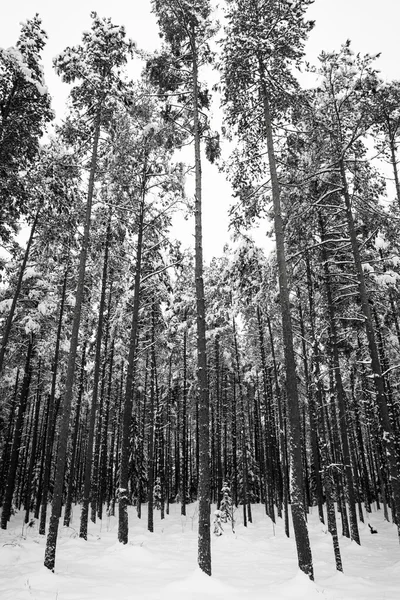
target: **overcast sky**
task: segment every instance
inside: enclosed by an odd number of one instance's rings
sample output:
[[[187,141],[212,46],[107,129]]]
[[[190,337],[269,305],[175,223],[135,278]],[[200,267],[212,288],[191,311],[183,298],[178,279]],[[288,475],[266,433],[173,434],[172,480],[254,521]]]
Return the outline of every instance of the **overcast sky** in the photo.
[[[51,60],[68,45],[72,46],[80,42],[82,31],[90,29],[90,11],[95,10],[100,16],[111,17],[115,24],[124,24],[128,34],[142,49],[153,50],[160,42],[155,18],[151,13],[151,0],[71,0],[67,3],[47,0],[11,0],[2,11],[0,22],[0,47],[6,48],[15,44],[19,34],[20,22],[32,17],[36,12],[40,15],[49,38],[43,58],[47,86],[54,99],[53,107],[61,117],[68,89],[53,72]],[[307,46],[307,59],[314,63],[320,51],[337,49],[348,38],[352,40],[353,49],[362,53],[382,53],[377,64],[383,77],[390,79],[400,79],[399,34],[400,0],[316,0],[309,10],[309,18],[317,21]],[[227,239],[227,209],[230,203],[229,187],[223,184],[214,167],[204,165],[204,249],[207,259],[221,253],[223,244]],[[185,234],[184,243],[190,243],[191,234]]]

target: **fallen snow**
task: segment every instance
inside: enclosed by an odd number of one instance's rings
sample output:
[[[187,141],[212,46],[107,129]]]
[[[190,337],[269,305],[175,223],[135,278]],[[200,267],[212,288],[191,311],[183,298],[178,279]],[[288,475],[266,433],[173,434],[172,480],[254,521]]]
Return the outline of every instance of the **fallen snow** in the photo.
[[[226,526],[223,536],[212,538],[212,578],[205,575],[196,567],[197,545],[197,506],[193,503],[187,507],[187,517],[180,516],[180,505],[170,505],[170,515],[161,521],[159,512],[155,512],[155,532],[150,534],[146,529],[147,511],[144,505],[142,520],[138,519],[134,509],[130,508],[129,543],[125,546],[117,542],[117,518],[107,516],[102,522],[90,523],[88,542],[79,539],[79,508],[75,506],[71,528],[60,528],[55,575],[43,566],[45,538],[39,535],[36,526],[29,528],[23,525],[23,511],[13,517],[6,531],[0,530],[0,599],[5,600],[126,600],[134,598],[145,600],[282,600],[294,599],[321,600],[394,600],[399,598],[400,582],[400,548],[395,525],[384,521],[382,511],[373,512],[368,520],[378,531],[377,535],[370,535],[367,523],[360,525],[361,547],[345,538],[340,539],[344,574],[335,571],[331,538],[319,521],[316,509],[309,516],[309,528],[314,561],[315,583],[311,582],[298,568],[293,537],[286,539],[281,519],[275,525],[266,517],[262,506],[253,506],[253,523],[246,528],[242,525],[242,508],[236,511],[235,534]]]

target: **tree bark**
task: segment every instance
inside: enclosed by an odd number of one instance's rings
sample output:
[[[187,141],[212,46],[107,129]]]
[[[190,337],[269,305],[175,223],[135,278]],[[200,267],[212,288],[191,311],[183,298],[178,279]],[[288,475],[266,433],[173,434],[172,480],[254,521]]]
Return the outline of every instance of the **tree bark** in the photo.
[[[397,166],[396,153],[396,149],[394,139],[390,136],[389,142],[391,157],[391,163],[393,171],[394,176],[396,193],[396,198],[399,206],[400,208],[400,185],[398,171]]]
[[[40,517],[39,530],[39,534],[44,535],[46,526],[47,505],[51,466],[54,441],[55,423],[57,415],[57,411],[55,405],[55,398],[59,360],[62,327],[65,303],[67,281],[69,269],[68,263],[64,275],[63,286],[61,296],[61,300],[57,331],[52,373],[52,378],[51,387],[48,404],[48,414],[46,438],[45,445],[44,470],[42,488],[42,496],[41,501],[42,507]]]
[[[33,425],[32,442],[30,452],[29,466],[26,479],[25,504],[25,517],[24,521],[27,525],[29,521],[29,516],[31,504],[33,504],[31,496],[33,473],[36,460],[37,447],[39,424],[39,414],[42,394],[41,393],[41,360],[39,359],[37,379],[37,384],[36,397],[32,413],[32,417],[34,420]]]
[[[115,339],[113,339],[111,343],[111,347],[109,359],[109,365],[106,400],[102,426],[101,439],[101,445],[99,469],[100,473],[99,486],[98,517],[102,520],[103,510],[103,503],[106,498],[107,484],[107,465],[108,443],[109,420],[113,377],[114,357],[114,351]],[[138,497],[138,503],[140,500]]]
[[[193,26],[190,39],[192,55],[193,100],[193,123],[195,158],[195,273],[197,336],[197,377],[199,401],[198,419],[199,429],[199,470],[198,491],[199,513],[198,536],[198,562],[200,569],[208,575],[211,575],[211,549],[210,526],[210,476],[209,453],[209,395],[207,370],[205,305],[203,271],[202,222],[202,178],[200,144],[199,103],[198,80],[198,60],[195,31]]]
[[[78,276],[75,298],[75,303],[68,361],[63,410],[60,423],[59,442],[52,509],[46,546],[44,563],[45,567],[54,572],[59,520],[61,514],[63,489],[69,434],[69,425],[75,375],[75,366],[78,344],[79,332],[84,291],[87,255],[88,251],[90,232],[91,211],[93,198],[101,120],[101,106],[99,106],[95,117],[94,134],[89,181],[88,195],[86,207],[85,224],[79,263]]]
[[[71,518],[72,500],[72,495],[74,480],[74,474],[77,455],[77,446],[82,399],[84,390],[85,371],[86,359],[86,344],[84,342],[82,354],[80,376],[78,396],[76,402],[75,415],[71,448],[71,454],[70,471],[67,492],[64,515],[64,526],[69,527]]]
[[[86,452],[85,475],[81,513],[79,537],[87,540],[87,534],[90,496],[92,485],[93,449],[97,411],[98,392],[101,366],[101,351],[103,335],[104,309],[105,310],[108,265],[109,248],[111,237],[111,216],[110,214],[107,227],[103,263],[101,292],[100,297],[98,323],[97,328],[95,357],[94,364],[93,385],[92,398],[90,411],[87,454]]]
[[[145,196],[145,182],[143,182],[143,187],[140,200],[138,223],[138,234],[135,269],[134,294],[130,339],[128,362],[126,377],[126,382],[122,420],[121,451],[120,473],[119,496],[118,537],[119,543],[128,544],[128,513],[127,509],[128,503],[129,461],[130,447],[130,435],[132,412],[132,401],[137,341],[138,337],[140,294],[140,284],[141,274],[144,218]]]
[[[182,457],[181,480],[181,514],[186,517],[187,479],[188,463],[187,456],[187,449],[188,445],[186,437],[187,437],[187,321],[185,324],[183,344],[183,379],[182,402]]]
[[[158,404],[158,396],[156,388],[156,374],[155,343],[155,324],[154,303],[153,301],[152,314],[151,346],[151,366],[150,389],[150,400],[149,421],[148,426],[149,428],[148,443],[148,522],[147,527],[150,532],[154,532],[154,487],[155,473],[154,428],[154,417],[155,405]]]
[[[303,497],[304,484],[303,479],[301,444],[301,429],[297,382],[297,377],[293,343],[292,323],[291,319],[288,282],[284,242],[284,228],[281,210],[280,191],[280,186],[277,173],[272,126],[267,88],[266,84],[264,67],[260,58],[259,64],[260,88],[263,105],[269,166],[271,179],[275,234],[278,269],[283,341],[286,371],[286,389],[290,430],[291,495],[291,509],[297,549],[299,568],[313,580],[313,567],[311,550],[305,516]]]
[[[6,483],[5,493],[1,519],[1,528],[6,529],[11,515],[12,503],[14,492],[16,475],[18,464],[18,458],[20,450],[23,426],[23,419],[26,409],[32,372],[31,361],[33,353],[33,336],[31,335],[29,339],[23,380],[20,395],[19,405],[14,434],[9,467]]]

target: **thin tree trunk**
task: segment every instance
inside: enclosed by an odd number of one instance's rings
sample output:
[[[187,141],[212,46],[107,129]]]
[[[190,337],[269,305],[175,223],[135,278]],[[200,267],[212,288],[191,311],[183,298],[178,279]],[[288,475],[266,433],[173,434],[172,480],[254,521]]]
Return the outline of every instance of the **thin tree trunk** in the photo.
[[[215,378],[216,400],[216,467],[217,471],[216,482],[216,489],[217,508],[219,509],[222,497],[223,475],[222,471],[221,448],[222,413],[221,406],[222,402],[221,393],[221,384],[220,361],[220,337],[218,333],[215,338]]]
[[[332,540],[336,567],[337,570],[343,572],[339,541],[336,521],[335,508],[333,498],[333,492],[332,477],[329,471],[329,463],[330,465],[327,442],[325,423],[325,418],[322,411],[321,419],[323,440],[322,445],[322,455],[324,470],[324,481],[326,496],[327,512],[328,530],[332,536]]]
[[[326,409],[326,419],[330,436],[331,450],[334,464],[339,465],[345,465],[345,461],[343,457],[343,450],[339,428],[339,420],[337,414],[337,404],[336,399],[337,391],[335,383],[336,382],[334,357],[332,351],[330,351],[329,362],[329,403]],[[343,476],[342,471],[336,470],[333,473],[333,479],[335,482],[337,490],[337,501],[338,509],[341,514],[342,528],[342,535],[346,537],[350,538],[350,530],[348,522],[346,499],[344,495]],[[330,410],[330,417],[328,413],[328,406]],[[329,423],[331,425],[329,431]]]
[[[18,368],[17,371],[14,389],[14,391],[9,420],[6,438],[5,440],[2,458],[2,468],[0,482],[0,504],[2,504],[4,491],[5,491],[5,481],[7,476],[9,464],[12,442],[14,421],[15,411],[17,406],[19,382],[20,368]]]
[[[305,516],[303,497],[304,484],[303,480],[301,442],[301,429],[295,357],[294,353],[288,282],[284,242],[284,229],[281,211],[280,192],[280,186],[277,173],[269,102],[264,67],[260,59],[259,69],[261,92],[263,104],[269,165],[271,180],[274,217],[274,224],[279,280],[280,302],[282,321],[282,328],[286,373],[286,385],[290,434],[291,490],[291,509],[297,549],[299,568],[313,580],[313,567],[311,550]]]
[[[37,385],[36,398],[32,417],[34,418],[32,438],[32,442],[30,452],[30,458],[26,481],[25,502],[25,523],[29,523],[29,518],[30,508],[32,503],[31,494],[33,475],[36,457],[39,423],[39,415],[41,400],[41,360],[39,359],[37,379]]]
[[[187,321],[185,324],[183,344],[183,383],[182,406],[182,467],[181,476],[182,480],[181,487],[181,513],[184,517],[186,514],[187,483],[188,460],[187,457],[187,448],[188,444],[186,439],[187,435]]]
[[[113,375],[114,349],[115,339],[112,339],[109,361],[109,366],[107,386],[107,391],[105,408],[102,427],[101,438],[100,469],[99,495],[98,508],[98,517],[102,520],[103,508],[103,504],[105,499],[107,487],[107,464],[108,442],[109,421]],[[140,502],[140,498],[138,498],[138,502]]]
[[[191,39],[193,87],[193,122],[195,157],[195,277],[196,299],[197,333],[197,376],[199,400],[199,469],[198,492],[199,512],[198,535],[198,562],[200,569],[208,575],[211,575],[211,548],[210,525],[210,476],[209,453],[209,396],[207,370],[205,305],[203,273],[202,224],[202,181],[200,143],[200,129],[198,107],[199,100],[198,85],[198,61],[195,33],[193,24]]]
[[[285,529],[285,533],[288,538],[290,536],[289,525],[288,503],[289,491],[289,474],[287,454],[286,422],[283,415],[285,409],[284,400],[283,401],[278,375],[274,342],[270,319],[267,314],[267,322],[270,340],[275,386],[278,410],[278,428],[279,432],[278,437],[281,453],[280,459],[281,464],[277,465],[278,469],[282,476],[283,494],[284,513]]]
[[[71,518],[72,499],[72,495],[74,480],[74,474],[77,455],[77,444],[82,400],[84,389],[86,354],[86,344],[84,342],[82,354],[80,375],[78,396],[76,401],[75,414],[72,443],[71,446],[71,455],[70,470],[64,514],[64,526],[69,527]]]
[[[40,515],[40,511],[42,496],[42,492],[44,469],[44,465],[46,449],[46,437],[48,428],[48,424],[49,402],[50,395],[48,393],[47,398],[46,406],[42,412],[41,429],[39,437],[40,452],[40,467],[38,481],[38,489],[35,502],[34,514],[34,518],[38,521]]]
[[[355,375],[353,370],[350,374],[350,378],[353,402],[355,432],[361,463],[361,480],[364,493],[364,502],[365,508],[368,513],[371,513],[371,493],[370,489],[366,459],[366,454],[367,452],[364,443],[360,421],[358,401],[355,395]]]
[[[155,344],[155,318],[154,303],[153,301],[152,314],[151,346],[151,366],[150,389],[150,402],[149,419],[148,426],[149,428],[148,443],[148,522],[147,527],[150,532],[154,532],[154,482],[155,476],[154,427],[154,416],[155,404],[158,404],[158,399],[156,389],[156,377]]]
[[[23,427],[23,420],[27,404],[32,371],[31,362],[33,351],[33,337],[31,334],[28,344],[25,367],[24,376],[20,394],[19,404],[10,459],[10,461],[6,484],[4,500],[1,518],[1,528],[6,529],[11,515],[12,503],[15,486],[15,479],[17,470]]]
[[[237,476],[238,472],[237,457],[237,418],[236,395],[235,384],[233,380],[232,384],[233,392],[232,391],[231,412],[231,452],[232,456],[231,463],[231,481],[232,497],[233,503],[237,508],[238,504],[238,480]]]
[[[236,376],[239,394],[241,419],[240,422],[241,433],[242,463],[242,469],[243,485],[242,483],[243,495],[242,499],[243,505],[243,522],[245,527],[247,527],[247,520],[251,521],[251,516],[248,520],[246,513],[247,507],[250,503],[248,497],[248,471],[247,448],[247,441],[246,422],[244,402],[244,396],[242,384],[240,360],[239,359],[239,353],[237,339],[235,319],[233,319],[233,328],[234,346],[236,366]],[[250,509],[249,514],[251,514]]]
[[[0,376],[2,372],[4,363],[4,359],[9,337],[16,308],[22,285],[24,273],[33,241],[36,228],[38,223],[41,208],[40,206],[36,213],[31,229],[30,234],[19,273],[17,283],[9,313],[5,324],[0,349]]]
[[[172,369],[173,351],[171,351],[169,361],[168,384],[168,390],[165,411],[166,441],[164,455],[165,453],[165,493],[164,491],[166,505],[165,510],[166,514],[169,515],[169,505],[172,486],[171,481],[172,462],[171,441],[171,420],[172,390]]]
[[[51,388],[48,404],[48,419],[46,437],[44,464],[44,470],[42,488],[42,497],[41,501],[42,505],[39,527],[39,534],[44,536],[46,525],[47,507],[49,484],[54,441],[55,424],[57,416],[57,412],[55,404],[55,397],[57,382],[57,377],[58,369],[62,327],[66,295],[66,290],[69,268],[68,263],[64,275],[63,285],[61,297],[60,311],[59,315],[53,364]]]
[[[27,408],[25,411],[20,448],[20,452],[18,458],[18,464],[15,482],[15,486],[14,499],[17,510],[21,511],[22,503],[26,501],[26,493],[25,493],[27,482],[28,458],[30,454],[30,446],[32,438],[34,406],[35,406],[34,397],[33,393],[30,399],[28,394]],[[24,504],[24,508],[26,508],[26,504]]]
[[[103,335],[103,327],[106,296],[107,279],[109,248],[111,239],[111,215],[110,213],[107,227],[104,254],[102,276],[102,282],[99,307],[99,311],[96,340],[96,345],[94,365],[93,384],[92,400],[90,410],[89,426],[85,470],[85,478],[81,512],[79,537],[87,540],[87,536],[90,496],[92,485],[93,448],[98,399],[98,393],[101,365],[101,350]],[[93,498],[94,503],[96,498]]]
[[[320,521],[324,524],[323,502],[322,483],[320,469],[320,446],[318,436],[318,420],[317,416],[316,401],[315,397],[318,396],[318,382],[316,387],[311,380],[310,385],[310,406],[309,410],[310,414],[310,422],[312,449],[316,481],[316,490],[318,509]],[[314,360],[316,371],[314,381],[319,381],[319,358],[318,345],[316,341],[315,324],[316,319],[315,312],[314,294],[311,267],[308,253],[306,253],[305,259],[306,261],[307,285],[311,335],[314,354],[311,360],[311,371]]]
[[[393,169],[395,184],[396,194],[396,198],[399,206],[400,208],[400,185],[398,171],[397,166],[396,153],[396,149],[394,139],[391,137],[389,141],[390,150],[391,156],[391,164]]]
[[[139,321],[140,287],[142,256],[144,216],[145,196],[145,182],[144,180],[140,201],[138,224],[138,234],[135,269],[134,296],[133,303],[128,362],[126,377],[126,384],[122,420],[120,475],[119,496],[118,539],[121,543],[128,544],[128,513],[127,509],[128,503],[129,461],[130,449],[130,436],[132,412],[132,399],[134,380],[135,363]]]
[[[118,470],[119,461],[120,435],[122,412],[123,393],[124,383],[124,370],[121,364],[120,371],[120,380],[118,388],[116,406],[114,416],[113,431],[111,440],[110,457],[108,468],[109,491],[108,492],[109,499],[108,512],[110,516],[114,516],[115,512],[116,491],[117,485],[117,479],[116,474]]]
[[[147,403],[148,383],[149,351],[146,352],[144,388],[143,393],[139,394],[144,397],[142,404],[139,397],[139,409],[141,409],[142,416],[140,420],[140,415],[138,410],[138,472],[140,473],[138,484],[137,516],[141,519],[142,513],[141,505],[143,501],[143,487],[142,474],[144,471],[145,456],[144,449],[145,445],[146,427]]]
[[[262,375],[262,390],[265,415],[265,445],[261,444],[265,449],[265,497],[267,514],[275,524],[275,514],[273,492],[273,471],[272,448],[271,423],[271,413],[269,405],[268,396],[267,366],[266,361],[263,322],[261,310],[259,306],[257,306],[258,337],[260,352]],[[270,401],[273,401],[271,396]]]

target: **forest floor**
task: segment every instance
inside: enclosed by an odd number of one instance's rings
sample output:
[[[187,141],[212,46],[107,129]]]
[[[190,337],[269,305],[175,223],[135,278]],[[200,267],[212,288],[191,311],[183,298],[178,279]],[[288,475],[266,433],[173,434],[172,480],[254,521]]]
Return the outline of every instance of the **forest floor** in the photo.
[[[180,505],[170,505],[170,515],[161,521],[159,512],[155,512],[154,534],[147,531],[147,511],[144,505],[142,519],[138,519],[134,507],[129,510],[129,542],[126,546],[117,542],[117,519],[109,516],[95,524],[90,523],[88,541],[79,540],[79,507],[75,507],[71,527],[60,529],[55,574],[48,571],[43,565],[45,537],[39,536],[36,523],[31,527],[23,526],[23,511],[13,516],[6,531],[0,530],[0,599],[5,600],[226,600],[336,599],[347,600],[397,600],[400,596],[400,548],[396,526],[383,520],[383,511],[376,511],[369,515],[368,521],[379,533],[371,536],[367,523],[360,525],[361,547],[346,538],[340,538],[344,575],[335,570],[331,536],[319,522],[316,507],[309,515],[309,528],[313,555],[315,584],[298,570],[294,537],[286,538],[282,519],[274,526],[260,505],[253,506],[253,523],[243,527],[241,506],[236,512],[235,534],[227,524],[223,536],[212,536],[212,577],[208,577],[197,568],[197,505],[192,504],[187,507],[187,517],[180,516]]]

